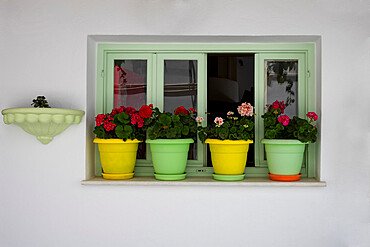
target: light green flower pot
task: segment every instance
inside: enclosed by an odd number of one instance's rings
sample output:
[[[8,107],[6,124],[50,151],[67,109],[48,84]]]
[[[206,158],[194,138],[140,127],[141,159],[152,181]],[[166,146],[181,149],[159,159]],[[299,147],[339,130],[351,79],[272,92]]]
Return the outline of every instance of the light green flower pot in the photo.
[[[307,143],[303,143],[298,140],[286,139],[262,139],[261,143],[265,144],[265,148],[268,167],[270,174],[279,175],[297,175],[300,173],[304,155],[305,147]]]
[[[155,174],[160,175],[155,177],[158,179],[163,180],[177,180],[184,179],[185,177],[185,172],[190,143],[195,142],[191,139],[158,139],[154,140],[147,140],[146,142],[150,144],[150,149],[152,154],[152,158]],[[184,176],[172,176],[174,175],[184,175]]]

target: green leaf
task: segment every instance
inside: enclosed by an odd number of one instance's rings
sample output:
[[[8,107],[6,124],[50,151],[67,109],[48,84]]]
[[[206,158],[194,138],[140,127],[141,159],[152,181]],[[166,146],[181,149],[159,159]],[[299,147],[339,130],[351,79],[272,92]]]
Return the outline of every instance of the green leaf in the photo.
[[[171,122],[172,122],[171,117],[164,113],[162,113],[162,115],[161,113],[158,120],[159,122],[162,126],[170,126]]]
[[[182,130],[182,134],[185,136],[187,136],[189,133],[189,127],[188,126],[184,126]]]
[[[173,128],[172,128],[168,130],[166,134],[166,137],[170,139],[175,139],[176,137],[176,130]]]
[[[176,123],[180,123],[180,116],[177,115],[173,115],[172,118],[172,122]]]
[[[130,121],[130,115],[124,112],[120,113],[119,113],[115,115],[115,119],[116,117],[121,123],[128,124]]]

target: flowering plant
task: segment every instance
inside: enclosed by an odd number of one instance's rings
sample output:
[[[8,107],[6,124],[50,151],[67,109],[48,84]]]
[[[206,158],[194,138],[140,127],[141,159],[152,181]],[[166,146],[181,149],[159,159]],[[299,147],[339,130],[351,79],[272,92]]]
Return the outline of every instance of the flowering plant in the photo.
[[[148,105],[144,105],[138,110],[132,107],[126,107],[122,106],[118,108],[113,109],[111,113],[103,114],[98,114],[95,118],[96,125],[94,131],[97,137],[103,139],[122,139],[125,141],[128,139],[137,139],[142,141],[145,135],[144,133],[150,123],[150,119],[152,115],[153,104]]]
[[[309,142],[313,143],[316,142],[317,136],[317,126],[312,123],[318,119],[317,113],[310,112],[305,115],[310,119],[308,120],[304,119],[294,116],[291,120],[287,115],[283,115],[285,110],[286,106],[283,101],[280,102],[276,100],[272,105],[267,105],[267,112],[261,116],[264,120],[265,132],[265,138],[270,139],[297,139],[302,142]]]
[[[195,120],[195,109],[191,108],[187,110],[185,107],[181,106],[175,109],[174,114],[167,112],[162,113],[158,108],[153,109],[153,112],[148,131],[148,135],[150,139],[182,139],[189,138],[196,139],[197,126]]]
[[[217,117],[214,119],[214,123],[205,127],[202,126],[203,118],[199,117],[195,118],[198,124],[198,136],[203,143],[206,139],[235,140],[252,140],[254,135],[253,129],[254,125],[253,118],[254,115],[253,110],[254,112],[253,106],[249,103],[242,103],[242,105],[237,108],[237,110],[240,116],[235,116],[234,112],[230,111],[227,113],[225,119],[221,117]]]

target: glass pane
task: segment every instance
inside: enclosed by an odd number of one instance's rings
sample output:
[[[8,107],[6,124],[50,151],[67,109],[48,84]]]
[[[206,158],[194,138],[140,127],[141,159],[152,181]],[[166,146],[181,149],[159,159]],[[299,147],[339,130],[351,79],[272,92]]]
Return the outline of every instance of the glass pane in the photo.
[[[215,117],[219,117],[226,118],[226,112],[231,111],[237,113],[237,107],[244,102],[248,102],[254,105],[254,54],[208,54],[207,61],[207,110],[208,114],[207,119],[207,124],[212,124]],[[250,145],[246,165],[249,167],[254,167],[254,145]],[[207,166],[212,166],[210,153],[208,146],[207,155]]]
[[[129,107],[127,106],[133,107],[136,109],[140,109],[141,106],[146,104],[147,92],[147,60],[115,60],[114,73],[114,108],[122,106]],[[139,144],[137,155],[138,159],[146,159],[146,146],[144,142]]]
[[[114,75],[114,107],[125,106],[125,107],[129,106],[138,109],[143,105],[146,104],[147,67],[147,60],[115,60]]]
[[[198,74],[197,67],[197,60],[164,60],[164,111],[173,113],[176,108],[183,105],[186,109],[193,108],[197,111],[197,78]],[[197,159],[197,143],[190,145],[189,155],[189,159]]]
[[[287,105],[287,107],[284,114],[285,114],[291,117],[298,115],[298,60],[265,60],[265,104],[272,104],[275,100],[282,101]]]
[[[188,108],[192,108],[197,109],[197,61],[191,60],[165,60],[164,63],[164,110],[167,112],[174,112],[175,108],[179,106],[183,106],[188,109]]]

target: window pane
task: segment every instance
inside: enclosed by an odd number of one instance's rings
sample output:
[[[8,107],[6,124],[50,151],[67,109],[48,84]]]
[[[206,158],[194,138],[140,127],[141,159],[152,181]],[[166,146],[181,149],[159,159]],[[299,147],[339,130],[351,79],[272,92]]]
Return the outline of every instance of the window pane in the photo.
[[[114,107],[125,106],[130,106],[139,109],[142,105],[146,104],[147,67],[147,60],[115,60],[114,75]]]
[[[193,108],[197,111],[197,61],[193,60],[165,60],[164,63],[164,110],[167,112],[174,112],[175,108],[179,106],[183,106],[188,109],[189,108]]]
[[[227,118],[226,114],[228,111],[232,111],[237,114],[237,107],[244,102],[250,102],[254,107],[254,54],[208,54],[207,61],[207,124],[213,124],[214,118],[217,117]],[[254,167],[254,145],[250,145],[246,165],[249,167]],[[207,155],[207,166],[212,166],[210,152],[208,146]]]
[[[173,113],[176,108],[183,105],[186,109],[193,108],[197,111],[197,78],[198,74],[197,67],[197,60],[164,60],[164,111]],[[191,144],[189,152],[189,159],[197,159],[197,143]]]
[[[275,100],[282,101],[287,105],[285,112],[289,117],[298,116],[298,61],[296,60],[265,60],[265,104],[272,104]]]
[[[122,106],[129,107],[127,106],[133,107],[136,109],[140,109],[141,106],[146,104],[147,92],[147,60],[115,60],[114,73],[114,108]],[[146,146],[144,142],[139,144],[137,155],[138,159],[146,159]]]

